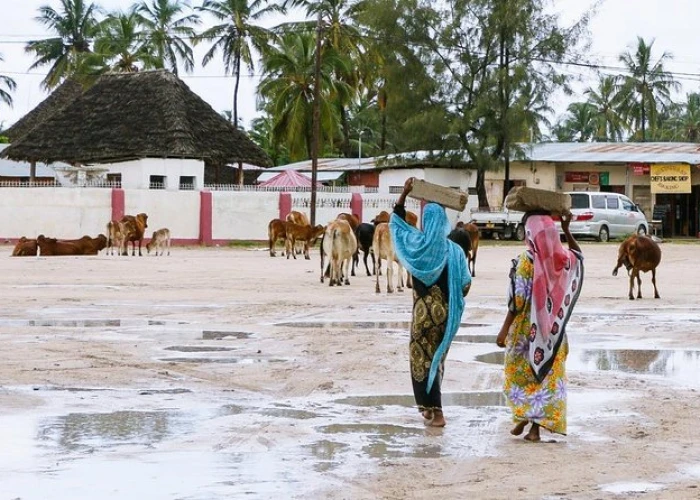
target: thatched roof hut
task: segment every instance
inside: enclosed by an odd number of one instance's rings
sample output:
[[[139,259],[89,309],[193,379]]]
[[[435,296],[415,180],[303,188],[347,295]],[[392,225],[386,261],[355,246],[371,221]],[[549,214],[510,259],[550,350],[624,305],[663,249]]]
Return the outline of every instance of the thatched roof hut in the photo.
[[[5,150],[2,155],[15,160],[52,162],[61,161],[72,164],[114,163],[144,158],[177,158],[198,159],[210,164],[225,164],[239,161],[261,166],[270,166],[271,162],[267,154],[190,89],[176,75],[164,70],[125,74],[111,74],[102,76],[95,84],[62,110],[40,124]]]
[[[9,138],[10,142],[14,142],[56,114],[60,112],[82,94],[83,90],[82,86],[78,82],[69,79],[64,82],[43,101],[9,128],[2,132],[3,135]]]

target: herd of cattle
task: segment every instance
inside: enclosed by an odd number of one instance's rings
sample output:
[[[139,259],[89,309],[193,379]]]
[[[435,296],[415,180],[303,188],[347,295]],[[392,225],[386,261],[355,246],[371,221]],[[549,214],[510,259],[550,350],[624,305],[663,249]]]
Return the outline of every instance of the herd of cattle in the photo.
[[[407,274],[405,283],[403,268],[396,258],[388,226],[390,215],[386,210],[381,212],[369,223],[361,223],[354,214],[342,213],[325,227],[321,225],[311,226],[306,215],[298,211],[292,211],[285,220],[273,219],[268,223],[269,253],[271,257],[277,256],[276,245],[281,239],[284,243],[284,256],[296,258],[297,253],[303,253],[306,259],[310,259],[309,250],[320,238],[321,270],[320,282],[324,282],[325,278],[329,278],[329,285],[348,285],[350,276],[354,276],[359,265],[359,254],[363,252],[363,262],[368,276],[376,275],[375,292],[380,293],[380,283],[379,278],[382,273],[382,261],[386,261],[386,291],[391,294],[395,290],[403,291],[404,286],[412,288],[411,275]],[[451,237],[458,238],[466,243],[465,253],[473,276],[475,272],[475,264],[479,241],[479,231],[475,225],[460,223],[455,228]],[[410,211],[406,211],[406,222],[416,227],[418,222],[418,216]],[[394,287],[394,262],[398,266],[396,287]],[[372,259],[372,272],[369,268],[368,257]],[[329,265],[324,265],[327,256]]]
[[[35,239],[21,237],[13,250],[12,256],[37,256],[97,255],[102,249],[107,254],[114,255],[115,248],[118,255],[128,255],[128,244],[132,243],[132,257],[136,252],[136,246],[138,242],[138,254],[142,256],[142,244],[147,226],[148,214],[140,213],[135,216],[131,215],[125,215],[119,220],[112,220],[107,223],[107,235],[101,234],[94,238],[86,235],[78,239],[60,239],[47,237],[42,234]],[[156,255],[163,255],[166,249],[170,255],[170,231],[165,227],[154,232],[150,242],[145,245],[148,253],[153,249]]]
[[[272,258],[277,254],[275,247],[278,241],[284,241],[284,256],[296,258],[296,253],[303,253],[306,259],[310,259],[309,250],[320,238],[321,271],[320,282],[329,277],[329,286],[349,284],[349,276],[355,276],[355,270],[359,265],[359,253],[363,252],[363,261],[368,276],[376,275],[375,292],[380,293],[381,262],[386,260],[386,291],[391,294],[394,290],[394,262],[398,266],[396,291],[404,291],[404,272],[395,255],[388,226],[389,214],[384,210],[368,223],[361,223],[354,214],[342,213],[325,227],[321,225],[311,226],[306,214],[293,210],[284,220],[274,218],[268,225],[269,253]],[[637,281],[637,298],[642,298],[640,272],[651,272],[655,298],[660,298],[656,285],[656,269],[661,259],[661,251],[658,244],[650,237],[645,235],[632,235],[625,239],[619,247],[617,265],[612,272],[615,277],[620,267],[624,265],[629,275],[629,299],[634,300],[634,281]],[[480,240],[478,226],[469,223],[458,222],[450,237],[454,240],[466,241],[465,250],[471,275],[475,277],[476,259]],[[406,221],[416,227],[418,218],[414,213],[407,211]],[[407,274],[405,285],[411,289],[411,275]],[[373,261],[371,273],[367,261],[369,255]],[[328,266],[323,266],[327,255],[329,262]]]

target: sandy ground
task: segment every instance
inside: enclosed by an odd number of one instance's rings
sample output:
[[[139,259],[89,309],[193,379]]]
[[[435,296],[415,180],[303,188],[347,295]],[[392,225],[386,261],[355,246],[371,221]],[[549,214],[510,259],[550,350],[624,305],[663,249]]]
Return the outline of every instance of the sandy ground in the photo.
[[[598,358],[599,369],[569,369],[569,436],[542,435],[545,441],[535,445],[509,435],[509,412],[503,407],[464,408],[446,404],[446,429],[425,429],[417,412],[408,406],[337,409],[328,403],[349,396],[410,396],[405,321],[409,320],[411,293],[374,294],[374,279],[360,273],[349,286],[333,288],[320,284],[318,253],[313,251],[311,261],[271,258],[263,249],[173,249],[171,257],[87,257],[11,258],[9,246],[0,261],[2,275],[0,393],[0,438],[10,440],[0,453],[0,498],[39,498],[32,486],[52,477],[53,498],[97,498],[62,476],[61,471],[96,458],[70,447],[71,462],[58,469],[46,469],[42,461],[52,454],[34,443],[37,429],[29,429],[27,439],[13,439],[12,425],[36,421],[43,415],[115,406],[121,409],[142,409],[150,404],[97,392],[88,397],[75,394],[88,389],[173,391],[166,405],[180,409],[237,402],[320,412],[326,407],[334,425],[373,423],[399,428],[389,442],[419,440],[421,453],[392,453],[365,446],[337,458],[353,466],[335,464],[304,482],[304,463],[282,452],[319,430],[318,420],[302,418],[288,425],[281,419],[233,415],[198,428],[195,437],[181,439],[177,445],[185,450],[201,446],[208,453],[261,450],[290,464],[302,478],[286,481],[283,473],[248,482],[247,498],[476,498],[495,499],[700,498],[700,449],[698,442],[700,324],[698,243],[664,243],[658,282],[661,298],[654,301],[649,275],[643,275],[643,300],[628,301],[626,276],[611,277],[618,244],[583,243],[586,274],[583,291],[569,327],[571,357],[583,350],[637,350],[633,359],[618,358],[619,370]],[[478,254],[477,271],[464,315],[465,332],[495,336],[504,313],[507,270],[522,245],[484,242]],[[447,361],[443,392],[499,391],[502,383],[501,366],[477,361],[475,355],[499,351],[493,343],[465,343],[453,347]],[[199,496],[178,490],[146,498],[237,498],[236,485],[215,479],[218,489]],[[194,349],[214,344],[230,349],[238,362],[214,362]],[[144,498],[138,485],[124,486],[108,498]],[[147,451],[129,449],[130,461]],[[159,452],[166,445],[146,443]],[[361,426],[352,438],[361,443]],[[658,353],[679,353],[661,360]]]

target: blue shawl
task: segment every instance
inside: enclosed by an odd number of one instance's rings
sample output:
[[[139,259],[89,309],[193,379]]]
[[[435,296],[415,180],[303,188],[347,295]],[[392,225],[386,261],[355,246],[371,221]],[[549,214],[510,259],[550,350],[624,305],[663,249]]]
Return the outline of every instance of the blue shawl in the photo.
[[[433,203],[429,203],[424,206],[422,231],[408,224],[396,214],[392,214],[389,225],[394,248],[397,258],[408,271],[427,286],[431,286],[437,282],[445,266],[448,265],[448,288],[449,294],[448,317],[444,336],[432,359],[426,391],[430,392],[442,358],[447,351],[459,327],[464,307],[463,289],[472,281],[463,250],[456,244],[447,238],[451,228],[443,206]]]

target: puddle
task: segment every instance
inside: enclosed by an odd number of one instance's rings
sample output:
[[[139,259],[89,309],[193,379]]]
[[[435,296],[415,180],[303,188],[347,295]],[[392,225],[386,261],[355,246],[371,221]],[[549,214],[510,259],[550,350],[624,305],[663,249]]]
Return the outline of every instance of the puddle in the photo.
[[[288,360],[277,358],[218,358],[196,357],[173,357],[171,358],[160,358],[160,361],[175,363],[199,363],[203,364],[208,363],[239,364],[275,363],[280,363],[285,362]]]
[[[660,490],[664,488],[664,485],[656,483],[638,482],[620,482],[616,483],[612,483],[605,485],[601,485],[601,490],[610,493],[618,495],[633,493],[646,493]]]
[[[495,344],[497,335],[459,335],[459,334],[454,337],[453,341],[457,342],[472,343],[488,343]]]
[[[339,329],[368,329],[391,330],[409,330],[411,323],[410,321],[380,321],[376,322],[368,321],[316,321],[314,322],[290,322],[276,323],[274,326],[298,328],[309,328],[320,329],[324,328]],[[474,328],[490,326],[486,324],[472,323],[461,323],[459,328]]]
[[[318,418],[319,415],[310,411],[284,408],[268,408],[258,411],[259,414],[270,417],[300,420],[304,420]]]
[[[506,402],[504,394],[500,391],[486,391],[482,392],[446,393],[442,395],[443,406],[481,407],[490,406],[505,406]],[[365,407],[374,407],[393,406],[414,407],[416,403],[413,395],[378,395],[374,396],[354,396],[335,400],[334,403]]]
[[[652,375],[656,375],[684,381],[690,383],[697,383],[697,375],[700,371],[700,351],[690,350],[624,350],[600,349],[598,350],[583,350],[570,352],[567,361],[567,368],[572,370],[587,371],[619,371],[627,373]],[[497,351],[475,356],[476,361],[493,364],[503,365],[505,355],[504,351]]]
[[[169,346],[164,348],[164,350],[182,352],[220,352],[233,351],[237,349],[230,347],[212,346]]]
[[[205,330],[202,334],[202,340],[221,340],[225,338],[246,339],[250,338],[253,334],[248,332],[232,331],[217,331]]]
[[[314,470],[318,472],[327,472],[333,470],[343,463],[342,454],[346,452],[350,447],[346,444],[328,440],[321,440],[306,446],[306,448],[317,461],[314,464]]]
[[[0,326],[19,327],[52,327],[75,328],[121,327],[121,320],[117,319],[94,319],[72,320],[64,319],[31,320],[21,319],[16,320],[10,319],[0,320]]]

